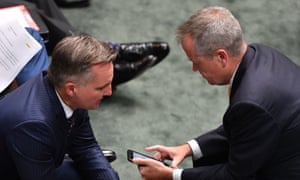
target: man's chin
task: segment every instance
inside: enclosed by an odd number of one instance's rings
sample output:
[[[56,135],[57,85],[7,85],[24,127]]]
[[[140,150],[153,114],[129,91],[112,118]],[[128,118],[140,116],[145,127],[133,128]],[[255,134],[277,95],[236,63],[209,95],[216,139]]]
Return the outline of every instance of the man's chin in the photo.
[[[216,83],[215,82],[207,81],[209,85],[216,85]]]
[[[98,108],[100,104],[100,102],[94,105],[89,107],[88,109],[90,110],[94,110]]]

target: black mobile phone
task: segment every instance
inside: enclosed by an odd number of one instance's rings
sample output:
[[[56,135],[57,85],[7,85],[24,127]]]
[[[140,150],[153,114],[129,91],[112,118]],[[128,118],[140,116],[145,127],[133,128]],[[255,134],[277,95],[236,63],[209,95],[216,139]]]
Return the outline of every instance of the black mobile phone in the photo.
[[[152,159],[160,162],[167,166],[168,166],[170,165],[162,161],[160,161],[152,157],[141,153],[133,150],[128,149],[127,152],[127,157],[128,161],[132,162],[132,159],[136,158],[147,159]]]

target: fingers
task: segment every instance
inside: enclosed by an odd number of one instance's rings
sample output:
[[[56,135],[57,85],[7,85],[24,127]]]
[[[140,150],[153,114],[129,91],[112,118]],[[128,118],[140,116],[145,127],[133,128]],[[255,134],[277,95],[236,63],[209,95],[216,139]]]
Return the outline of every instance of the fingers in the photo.
[[[145,150],[149,152],[154,151],[159,151],[164,150],[165,146],[159,145],[153,145],[155,146],[146,147]]]
[[[185,146],[169,147],[161,145],[153,145],[155,146],[151,146],[144,149],[147,151],[158,151],[152,156],[156,159],[163,161],[166,159],[172,160],[172,162],[170,166],[172,168],[177,168],[181,162],[182,162],[185,157],[184,155],[185,153],[184,149],[181,147],[184,147]]]
[[[173,171],[174,170],[164,165],[160,162],[152,159],[143,159],[135,158],[134,160],[133,158],[133,163],[137,164],[139,172],[143,180],[148,180],[167,179],[171,179],[172,177]]]
[[[163,161],[165,157],[164,158],[161,151],[163,147],[164,146],[158,145],[153,145],[155,146],[146,147],[145,150],[149,152],[156,151],[157,151],[153,156],[154,158],[158,160]]]
[[[181,163],[181,161],[176,159],[173,159],[173,160],[170,166],[172,168],[177,169],[179,164]]]
[[[147,165],[147,161],[146,161],[143,159],[138,158],[134,158],[133,160],[132,158],[132,162],[137,165],[138,165],[139,168],[143,166]]]
[[[163,163],[152,159],[148,159],[134,158],[132,161],[133,163],[138,165],[139,167],[148,166],[154,165],[156,166],[160,165],[158,166],[163,166]]]

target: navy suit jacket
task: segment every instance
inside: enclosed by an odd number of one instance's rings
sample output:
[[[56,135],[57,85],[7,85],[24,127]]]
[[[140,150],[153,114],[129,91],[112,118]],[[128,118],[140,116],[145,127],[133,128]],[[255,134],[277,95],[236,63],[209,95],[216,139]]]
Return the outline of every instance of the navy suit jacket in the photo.
[[[238,68],[233,81],[229,106],[223,118],[223,123],[220,127],[197,138],[196,139],[203,153],[203,157],[198,160],[194,161],[194,168],[184,170],[182,176],[182,180],[191,179],[199,179],[204,180],[208,179],[229,180],[233,179],[246,180],[300,180],[300,144],[298,140],[300,137],[300,68],[292,62],[286,57],[274,49],[262,45],[254,44],[248,46],[247,51],[242,60]]]
[[[41,73],[40,75],[28,81],[11,93],[4,96],[0,101],[0,178],[12,179],[45,180],[55,180],[58,173],[58,168],[63,162],[66,153],[73,159],[74,163],[82,176],[86,179],[118,179],[110,165],[104,156],[100,148],[95,139],[90,123],[87,110],[79,109],[74,111],[73,120],[67,120],[62,106],[56,94],[54,89],[45,73]]]

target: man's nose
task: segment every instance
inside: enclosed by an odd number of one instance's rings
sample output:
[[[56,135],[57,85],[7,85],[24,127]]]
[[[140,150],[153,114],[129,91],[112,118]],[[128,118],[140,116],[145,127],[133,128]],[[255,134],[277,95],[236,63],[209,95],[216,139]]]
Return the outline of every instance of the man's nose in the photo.
[[[192,65],[192,70],[194,71],[198,71],[199,69],[199,67],[195,64]]]
[[[106,96],[111,96],[112,94],[112,88],[111,84],[105,88],[103,93],[105,97]]]

